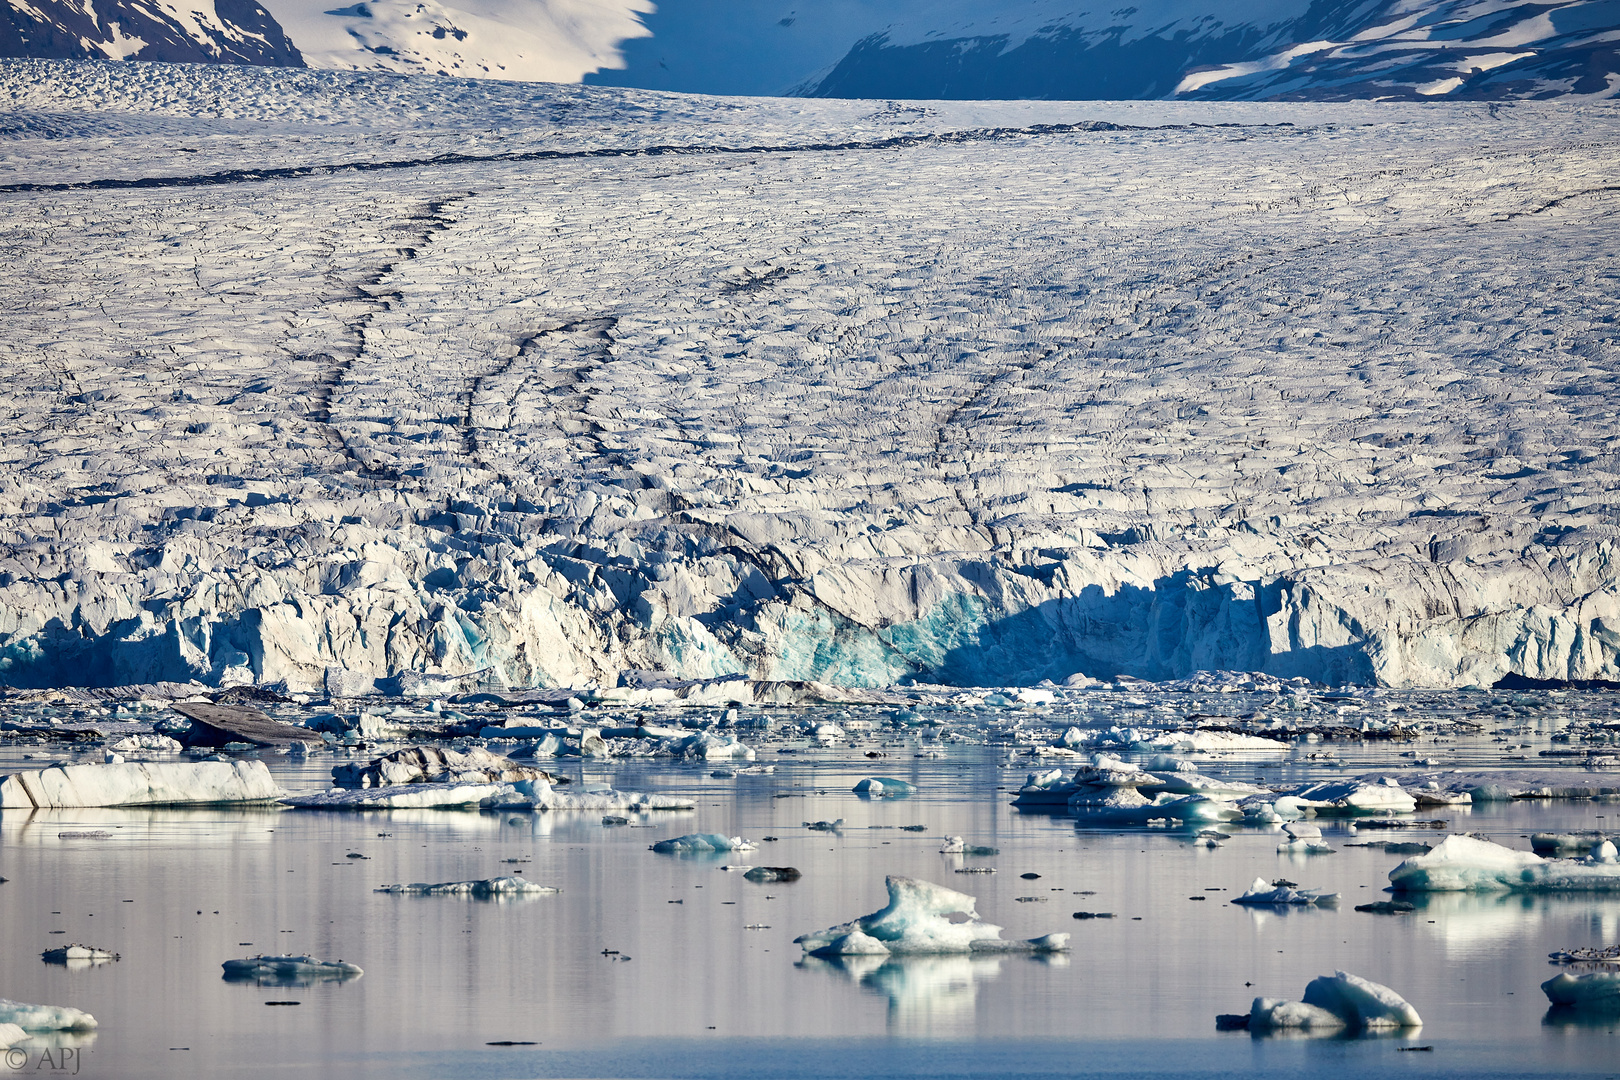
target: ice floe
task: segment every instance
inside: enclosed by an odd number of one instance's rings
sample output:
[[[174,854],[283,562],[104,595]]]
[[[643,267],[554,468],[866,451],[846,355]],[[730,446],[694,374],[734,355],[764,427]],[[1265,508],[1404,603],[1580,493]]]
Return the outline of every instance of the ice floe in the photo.
[[[868,777],[857,782],[853,789],[854,793],[876,798],[881,797],[890,798],[908,796],[915,792],[915,786],[909,782],[890,777]]]
[[[656,842],[650,846],[650,850],[661,853],[688,854],[715,853],[734,851],[750,851],[756,849],[757,845],[740,837],[727,837],[721,834],[688,834],[679,837]]]
[[[1301,1001],[1256,997],[1246,1017],[1219,1017],[1218,1024],[1223,1027],[1245,1027],[1257,1032],[1292,1029],[1323,1031],[1349,1030],[1353,1032],[1422,1027],[1422,1020],[1414,1007],[1389,987],[1339,970],[1333,976],[1321,976],[1309,982]]]
[[[1429,852],[1405,860],[1388,873],[1393,892],[1517,891],[1538,892],[1575,892],[1620,891],[1620,867],[1613,844],[1598,844],[1587,858],[1576,859],[1545,859],[1532,853],[1511,849],[1487,840],[1464,835],[1451,835]]]
[[[502,876],[489,879],[458,881],[453,882],[397,884],[375,889],[379,893],[411,895],[462,895],[479,897],[536,896],[557,894],[560,890],[553,887],[540,885],[515,876]]]
[[[112,962],[121,959],[118,953],[97,947],[74,943],[65,946],[47,950],[42,953],[42,960],[47,963],[64,965],[73,970]]]
[[[14,773],[0,779],[0,808],[95,807],[273,802],[284,795],[263,762],[252,760],[165,763],[70,764]]]
[[[794,939],[812,956],[930,954],[984,952],[1065,952],[1070,934],[1058,933],[1021,941],[1001,940],[1002,928],[982,921],[976,912],[976,898],[922,880],[891,875],[885,880],[890,902],[881,910],[870,915]]]
[[[1268,882],[1263,878],[1257,878],[1243,894],[1231,900],[1234,904],[1253,905],[1292,905],[1333,906],[1339,901],[1339,894],[1322,890],[1302,889],[1284,882]]]
[[[270,985],[307,984],[315,982],[341,982],[358,978],[364,973],[358,965],[341,961],[329,961],[306,955],[260,955],[249,958],[228,960],[222,963],[224,980],[235,982],[251,982]]]
[[[414,746],[395,751],[363,765],[352,763],[340,764],[332,769],[333,784],[345,788],[364,788],[423,783],[446,783],[480,785],[510,783],[527,780],[538,780],[553,784],[569,782],[534,766],[522,765],[482,748],[455,749],[432,746]]]
[[[1620,972],[1601,971],[1577,974],[1561,973],[1542,983],[1541,988],[1553,1005],[1579,1009],[1601,1010],[1605,1012],[1620,1012]]]
[[[347,810],[486,807],[526,810],[690,810],[696,803],[688,798],[648,793],[621,791],[609,788],[559,793],[546,780],[537,779],[498,784],[462,783],[412,783],[373,788],[333,789],[324,792],[285,796],[279,801],[297,808]]]

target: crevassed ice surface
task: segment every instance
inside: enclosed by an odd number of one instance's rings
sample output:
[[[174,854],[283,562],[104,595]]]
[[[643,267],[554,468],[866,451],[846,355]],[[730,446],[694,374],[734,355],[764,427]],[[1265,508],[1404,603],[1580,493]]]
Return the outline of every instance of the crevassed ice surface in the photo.
[[[1619,675],[1613,499],[1616,109],[1608,103],[1414,106],[770,101],[334,73],[4,61],[0,81],[11,104],[0,159],[9,378],[0,393],[0,679],[19,686],[194,679],[314,687],[335,667],[360,680],[472,672],[515,685],[610,682],[625,668],[872,685],[905,679],[1001,685],[1083,673],[1166,678],[1212,667],[1395,685],[1487,685],[1509,671],[1561,679]]]

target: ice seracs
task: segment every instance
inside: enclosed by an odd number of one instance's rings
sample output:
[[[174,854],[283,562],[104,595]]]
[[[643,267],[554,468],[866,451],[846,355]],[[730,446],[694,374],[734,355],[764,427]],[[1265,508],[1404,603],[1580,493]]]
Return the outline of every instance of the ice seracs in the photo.
[[[1614,845],[1606,841],[1595,846],[1590,856],[1577,859],[1548,859],[1466,835],[1451,835],[1429,852],[1405,860],[1388,873],[1393,892],[1517,891],[1536,892],[1575,892],[1620,891],[1620,861],[1616,861]]]
[[[811,956],[928,954],[1025,951],[1030,952],[1065,952],[1069,935],[1061,932],[1023,941],[1001,940],[1002,928],[982,921],[977,914],[975,897],[917,879],[891,875],[885,880],[890,902],[881,910],[870,915],[814,933],[804,934],[794,940]]]
[[[44,769],[19,772],[0,778],[0,806],[6,809],[37,808],[140,806],[272,802],[284,795],[263,762],[255,760],[186,762],[182,763],[131,763],[59,765]]]

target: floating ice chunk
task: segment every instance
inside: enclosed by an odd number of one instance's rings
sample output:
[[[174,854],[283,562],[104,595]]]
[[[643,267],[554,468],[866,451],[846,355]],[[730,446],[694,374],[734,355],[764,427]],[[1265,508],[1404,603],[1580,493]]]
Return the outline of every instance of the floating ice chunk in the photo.
[[[1067,949],[1068,934],[1054,934],[1021,942],[1001,941],[1001,928],[981,921],[975,911],[976,898],[921,880],[891,875],[885,880],[890,902],[882,910],[845,924],[795,938],[808,954],[822,956],[878,954],[878,949],[897,955],[1010,951],[1059,952]]]
[[[1531,836],[1532,851],[1541,856],[1564,856],[1591,852],[1594,846],[1611,838],[1608,834],[1592,831],[1573,833],[1536,833]]]
[[[1289,794],[1303,803],[1309,804],[1318,815],[1377,815],[1393,813],[1410,813],[1416,809],[1416,800],[1392,779],[1387,777],[1382,783],[1370,783],[1363,780],[1326,781],[1306,784],[1292,790]]]
[[[522,765],[482,748],[459,750],[430,746],[406,747],[365,764],[347,763],[336,766],[332,771],[333,782],[337,787],[354,788],[423,783],[502,784],[521,780],[538,779],[554,783],[568,783],[534,766]]]
[[[359,966],[341,961],[326,961],[306,955],[290,955],[260,956],[223,962],[223,979],[234,982],[245,981],[276,984],[303,983],[318,981],[346,981],[360,977],[364,973]]]
[[[1561,973],[1541,984],[1541,988],[1554,1006],[1601,1010],[1606,1012],[1620,1011],[1620,971],[1602,971],[1576,975]]]
[[[994,847],[970,845],[966,844],[963,838],[959,836],[946,836],[944,843],[940,850],[940,854],[950,854],[983,857],[999,854],[999,849]]]
[[[119,960],[120,956],[115,952],[77,943],[44,951],[41,959],[47,963],[59,964],[71,967],[86,967]]]
[[[1335,853],[1336,849],[1320,839],[1306,838],[1301,838],[1288,841],[1279,845],[1277,850],[1280,854],[1299,855],[1314,855]]]
[[[1258,997],[1253,1000],[1248,1018],[1249,1029],[1258,1031],[1282,1029],[1321,1030],[1328,1029],[1337,1030],[1346,1027],[1346,1021],[1326,1009],[1302,1002]]]
[[[793,867],[773,867],[760,866],[750,868],[744,875],[745,879],[755,883],[790,882],[799,880],[802,875],[798,869]]]
[[[431,884],[425,883],[397,884],[373,890],[378,893],[415,895],[464,895],[478,897],[534,896],[558,894],[559,890],[553,887],[540,885],[515,876],[505,876],[488,879],[451,882]]]
[[[1469,836],[1451,835],[1427,854],[1405,860],[1388,873],[1394,892],[1497,891],[1575,892],[1584,891],[1620,891],[1620,863],[1599,855],[1582,859],[1546,859]]]
[[[846,737],[843,729],[836,724],[824,723],[816,726],[812,733],[815,739],[822,742],[828,742],[840,740]]]
[[[572,793],[558,792],[545,780],[536,779],[516,782],[512,786],[525,803],[541,810],[689,810],[695,808],[695,802],[690,798],[603,788]]]
[[[45,769],[13,773],[0,779],[0,807],[8,808],[207,804],[275,801],[283,795],[263,762],[252,760],[181,763],[132,763],[61,765]]]
[[[1146,783],[1157,786],[1160,791],[1175,794],[1199,794],[1230,801],[1256,796],[1269,796],[1273,793],[1267,788],[1237,781],[1221,780],[1193,772],[1182,771],[1158,774],[1148,773]]]
[[[0,1024],[13,1024],[27,1032],[71,1031],[86,1031],[96,1029],[98,1025],[93,1015],[71,1007],[28,1004],[0,998]]]
[[[1153,801],[1133,787],[1100,787],[1082,789],[1069,799],[1070,807],[1100,808],[1130,810],[1152,805]]]
[[[1307,985],[1303,998],[1304,1003],[1322,1008],[1344,1020],[1349,1027],[1360,1029],[1422,1027],[1422,1019],[1413,1006],[1389,987],[1339,970],[1332,976],[1320,976]]]
[[[1109,805],[1089,806],[1071,799],[1070,809],[1080,821],[1114,824],[1146,824],[1156,821],[1176,821],[1185,824],[1199,824],[1240,819],[1243,814],[1230,802],[1201,795],[1176,796],[1161,794],[1144,805]]]
[[[1153,754],[1148,760],[1145,767],[1154,773],[1173,772],[1197,772],[1197,766],[1192,762],[1167,754]]]
[[[1020,703],[1034,705],[1045,705],[1054,703],[1057,699],[1055,693],[1050,690],[1035,688],[1022,688],[1016,691],[1015,699]]]
[[[107,745],[108,750],[121,753],[140,752],[179,752],[184,748],[179,741],[161,733],[129,735]],[[298,747],[303,743],[296,743]]]
[[[1295,822],[1284,826],[1283,831],[1292,839],[1319,839],[1322,835],[1320,827],[1315,825],[1301,822]]]
[[[1316,890],[1304,890],[1290,885],[1268,883],[1264,878],[1256,878],[1245,893],[1232,899],[1231,903],[1249,905],[1302,905],[1333,906],[1339,899],[1339,894]]]
[[[8,1049],[30,1038],[29,1033],[14,1023],[0,1023],[0,1050]]]
[[[609,789],[571,793],[556,792],[547,781],[538,779],[506,784],[448,783],[411,783],[378,788],[334,789],[319,793],[286,796],[280,801],[296,808],[346,810],[460,808],[477,807],[546,810],[690,810],[696,803],[685,798]]]
[[[831,821],[824,820],[813,822],[803,822],[804,827],[813,831],[833,832],[837,832],[841,830],[845,820],[841,818]]]
[[[905,781],[889,777],[869,777],[861,780],[854,787],[854,793],[877,797],[894,797],[909,796],[915,792],[915,786]]]
[[[740,837],[727,837],[721,834],[688,834],[680,837],[656,842],[650,846],[650,850],[661,853],[676,853],[681,854],[755,850],[757,845]]]
[[[743,744],[733,735],[720,736],[705,732],[697,732],[679,740],[669,748],[676,760],[731,761],[754,761],[757,755],[754,749]]]

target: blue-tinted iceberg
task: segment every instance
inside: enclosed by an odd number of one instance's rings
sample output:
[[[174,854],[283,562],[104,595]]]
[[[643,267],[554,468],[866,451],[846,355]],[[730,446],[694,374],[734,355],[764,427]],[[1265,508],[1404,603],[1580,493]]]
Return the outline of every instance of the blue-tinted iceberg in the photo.
[[[0,1025],[7,1024],[14,1025],[28,1032],[87,1031],[95,1029],[98,1025],[96,1019],[90,1014],[71,1007],[29,1004],[0,998]]]
[[[1263,998],[1253,999],[1247,1027],[1256,1031],[1283,1029],[1345,1029],[1356,1031],[1422,1027],[1422,1020],[1415,1008],[1389,987],[1339,970],[1334,975],[1318,977],[1309,983],[1300,1002]]]
[[[1576,975],[1562,973],[1540,985],[1553,1005],[1582,1009],[1600,1010],[1606,1012],[1620,1011],[1620,971],[1602,971]]]
[[[267,956],[262,955],[249,958],[229,960],[222,964],[224,980],[235,982],[253,982],[263,984],[284,985],[293,984],[306,985],[313,982],[342,982],[360,977],[364,971],[357,965],[345,962],[323,960],[307,955],[287,955]]]
[[[672,854],[695,854],[754,850],[757,845],[740,837],[727,837],[721,834],[689,834],[679,837],[657,842],[650,846],[650,850],[661,853]]]
[[[1000,936],[1002,928],[982,921],[976,912],[976,898],[922,880],[892,875],[885,879],[890,901],[883,909],[870,915],[794,939],[808,954],[818,956],[938,954],[981,952],[1062,952],[1068,949],[1068,934],[1061,933],[1020,941],[1003,941]]]

